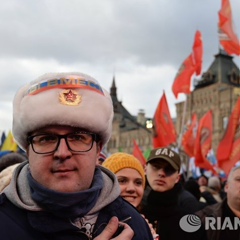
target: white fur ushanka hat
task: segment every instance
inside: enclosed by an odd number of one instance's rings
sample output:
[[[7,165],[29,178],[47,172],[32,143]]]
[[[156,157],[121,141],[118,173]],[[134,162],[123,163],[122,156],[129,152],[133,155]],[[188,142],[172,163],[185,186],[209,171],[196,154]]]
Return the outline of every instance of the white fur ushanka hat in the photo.
[[[102,88],[95,79],[87,75],[80,73],[71,72],[69,73],[51,73],[45,74],[34,81],[23,87],[16,93],[13,103],[13,125],[12,129],[14,138],[20,147],[25,150],[28,145],[27,138],[28,134],[35,130],[48,126],[55,125],[67,125],[84,129],[96,134],[100,135],[102,143],[105,144],[110,138],[112,129],[113,107],[111,98],[108,92]]]

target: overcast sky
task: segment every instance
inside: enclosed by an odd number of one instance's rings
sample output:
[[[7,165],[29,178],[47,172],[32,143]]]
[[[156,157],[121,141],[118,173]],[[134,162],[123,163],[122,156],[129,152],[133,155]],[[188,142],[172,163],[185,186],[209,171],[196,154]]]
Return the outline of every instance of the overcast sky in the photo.
[[[113,75],[115,74],[118,98],[132,115],[137,115],[139,109],[144,109],[147,117],[152,117],[155,111],[160,98],[165,90],[172,117],[176,116],[174,104],[185,99],[182,93],[177,100],[171,91],[171,87],[175,76],[183,60],[191,53],[193,41],[196,30],[200,30],[202,34],[204,47],[203,72],[207,70],[214,59],[214,55],[218,53],[219,44],[217,32],[218,14],[221,4],[221,0],[74,0],[8,0],[1,1],[0,10],[0,115],[0,130],[7,131],[11,129],[12,119],[12,100],[17,89],[24,84],[47,72],[76,71],[86,73],[97,79],[103,87],[109,90],[112,83]],[[232,8],[236,33],[240,36],[240,0],[230,0]],[[240,57],[234,57],[235,63],[240,67]]]

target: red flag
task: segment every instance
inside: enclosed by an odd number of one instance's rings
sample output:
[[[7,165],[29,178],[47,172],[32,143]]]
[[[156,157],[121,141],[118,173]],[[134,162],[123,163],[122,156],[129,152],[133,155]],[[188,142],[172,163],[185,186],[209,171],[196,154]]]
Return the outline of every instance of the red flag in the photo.
[[[195,69],[196,75],[200,75],[202,71],[203,48],[202,35],[200,31],[196,31],[195,36],[193,47],[193,56],[195,63]]]
[[[222,5],[220,11],[218,12],[219,18],[218,29],[219,27],[219,40],[222,46],[227,53],[231,55],[232,54],[240,55],[240,42],[238,38],[233,29],[233,25],[232,16],[231,6],[229,0],[222,0]]]
[[[235,106],[233,110],[229,119],[228,125],[224,135],[223,138],[219,144],[217,154],[217,156],[219,160],[219,167],[223,170],[224,170],[226,174],[228,174],[232,168],[240,158],[240,147],[239,149],[240,140],[240,98],[239,98],[235,105]]]
[[[133,152],[133,156],[138,159],[143,166],[147,165],[146,164],[146,160],[140,148],[136,142],[137,141],[133,140],[134,144]]]
[[[221,161],[225,161],[229,160],[229,157],[232,151],[232,148],[234,140],[235,133],[237,128],[238,128],[240,116],[240,98],[238,98],[238,101],[237,101],[233,110],[229,118],[228,124],[225,132],[223,137],[218,146],[217,153],[217,158],[220,164]]]
[[[209,151],[212,147],[212,133],[213,129],[212,122],[213,124],[212,117],[212,111],[210,110],[200,119],[199,124],[196,140],[195,147],[195,163],[198,167],[210,170],[212,170],[215,174],[216,172],[213,167],[210,163],[207,158],[207,155]]]
[[[191,82],[191,78],[195,71],[195,67],[192,54],[190,54],[184,61],[181,66],[175,78],[172,86],[172,90],[176,98],[177,98],[179,93],[183,93],[188,94],[192,91],[190,91]]]
[[[154,131],[153,144],[154,148],[161,147],[165,147],[170,145],[171,144],[176,142],[176,133],[174,125],[171,118],[165,93],[163,93],[158,105],[156,111],[154,115],[153,122]]]
[[[238,132],[238,136],[235,136],[235,139],[232,146],[232,150],[228,160],[219,162],[219,167],[228,175],[231,169],[240,159],[240,147],[239,149],[240,141],[240,137]],[[240,129],[237,130],[240,131]]]
[[[190,157],[194,157],[194,149],[195,143],[197,132],[198,125],[197,116],[198,115],[194,114],[193,113],[191,123],[188,128],[186,132],[184,134],[182,138],[182,145],[184,150],[188,155]]]

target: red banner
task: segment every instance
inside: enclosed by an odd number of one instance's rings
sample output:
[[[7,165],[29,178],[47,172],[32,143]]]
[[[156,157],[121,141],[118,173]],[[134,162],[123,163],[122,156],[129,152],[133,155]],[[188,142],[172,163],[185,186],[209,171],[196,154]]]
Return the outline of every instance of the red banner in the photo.
[[[181,66],[175,78],[172,86],[172,90],[176,98],[177,98],[179,93],[183,93],[187,94],[191,93],[190,86],[191,88],[191,78],[195,71],[195,67],[193,57],[191,53],[184,61]]]
[[[233,144],[231,153],[228,160],[227,161],[223,161],[219,162],[219,167],[228,175],[232,167],[234,167],[236,163],[240,160],[240,137],[238,132],[238,135]]]
[[[238,38],[233,29],[233,25],[232,16],[231,6],[229,0],[222,0],[222,5],[220,11],[218,12],[219,18],[218,29],[219,27],[219,40],[222,46],[227,53],[231,55],[233,54],[238,55],[240,55],[240,42]]]
[[[239,125],[240,113],[240,98],[239,98],[235,105],[233,110],[229,118],[228,124],[223,137],[218,146],[217,153],[217,158],[219,162],[228,160],[231,153],[234,140],[235,133]]]
[[[196,114],[193,114],[192,118],[191,123],[188,127],[187,131],[183,134],[182,141],[182,145],[184,150],[188,155],[190,157],[194,157],[194,149],[196,138],[198,125],[197,116]]]
[[[170,145],[171,144],[176,142],[176,133],[174,125],[171,118],[169,109],[165,93],[163,93],[156,110],[153,120],[153,131],[154,129],[153,144],[154,148],[161,147],[165,147]]]
[[[217,156],[219,163],[219,167],[222,168],[227,175],[231,169],[240,159],[240,106],[240,98],[239,98],[235,105],[235,106],[229,118],[228,124],[226,130],[222,139],[220,143],[219,144],[217,152]]]
[[[196,75],[200,75],[202,71],[203,52],[203,46],[202,35],[200,31],[196,31],[195,36],[193,47],[193,55],[195,63],[195,71]]]
[[[138,159],[143,166],[147,165],[146,164],[146,160],[140,148],[136,142],[134,139],[133,143],[134,141],[133,156]]]
[[[204,169],[211,170],[215,173],[216,173],[213,167],[210,163],[207,158],[207,155],[209,151],[212,147],[212,134],[213,128],[212,111],[210,110],[200,119],[199,124],[196,140],[195,149],[195,162],[196,166],[197,166]]]

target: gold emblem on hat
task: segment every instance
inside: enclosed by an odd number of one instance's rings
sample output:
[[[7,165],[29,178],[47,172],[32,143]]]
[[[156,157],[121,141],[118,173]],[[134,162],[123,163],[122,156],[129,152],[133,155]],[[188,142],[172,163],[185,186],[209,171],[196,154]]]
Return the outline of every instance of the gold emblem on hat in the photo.
[[[81,101],[81,96],[75,91],[71,89],[69,90],[64,90],[61,94],[60,92],[59,99],[60,103],[65,104],[63,105],[67,105],[74,106],[79,105],[79,104]]]

